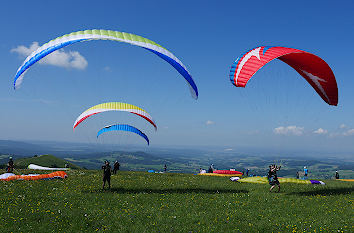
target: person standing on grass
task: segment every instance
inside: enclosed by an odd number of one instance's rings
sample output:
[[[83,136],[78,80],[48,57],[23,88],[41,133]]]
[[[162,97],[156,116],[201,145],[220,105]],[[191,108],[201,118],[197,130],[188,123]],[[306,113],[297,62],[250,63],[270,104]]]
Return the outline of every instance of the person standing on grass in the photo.
[[[277,167],[276,165],[271,165],[269,166],[268,177],[269,183],[271,186],[270,190],[269,191],[271,192],[273,188],[277,185],[278,187],[278,191],[276,192],[280,192],[280,185],[277,175],[277,171],[279,171],[281,167],[282,166]]]
[[[336,169],[335,175],[335,179],[339,179],[339,174],[337,170]]]
[[[299,171],[297,171],[296,174],[296,178],[299,179]]]
[[[115,161],[113,170],[113,174],[116,174],[119,169],[120,165],[118,161]]]
[[[208,173],[213,173],[214,169],[214,165],[212,164],[211,164],[208,170]]]
[[[103,167],[102,165],[103,173],[103,186],[102,188],[104,189],[106,181],[108,184],[110,190],[111,186],[110,184],[111,172],[111,167],[108,161],[105,161],[105,165]]]
[[[304,166],[304,179],[307,179],[308,174],[308,170],[306,166]]]
[[[167,170],[167,166],[168,165],[164,164],[164,172],[168,171]]]
[[[7,173],[13,173],[14,167],[14,163],[12,157],[9,157],[9,159],[6,170]]]

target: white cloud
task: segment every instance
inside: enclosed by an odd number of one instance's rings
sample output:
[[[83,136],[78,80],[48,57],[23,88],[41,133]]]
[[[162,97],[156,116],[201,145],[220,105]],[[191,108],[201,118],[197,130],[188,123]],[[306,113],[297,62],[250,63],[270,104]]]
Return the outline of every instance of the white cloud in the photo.
[[[354,135],[354,129],[350,129],[346,131],[342,134],[345,136],[350,136]]]
[[[78,69],[82,70],[86,68],[88,64],[87,60],[78,52],[76,51],[69,51],[67,52],[63,49],[59,49],[61,50],[57,50],[50,54],[45,57],[38,62],[40,64],[50,65],[67,68],[71,68]],[[24,57],[25,57],[29,56],[32,52],[39,48],[39,46],[38,42],[34,42],[28,47],[22,45],[15,47],[17,48],[11,49],[11,52],[16,53]]]
[[[329,132],[327,130],[320,128],[314,131],[313,132],[313,133],[318,134],[326,134]]]
[[[29,46],[31,47],[27,47],[23,45],[21,45],[13,49],[11,49],[11,52],[16,53],[22,56],[22,57],[26,57],[28,56],[34,51],[39,48],[39,46],[38,42],[34,42]]]
[[[224,151],[233,151],[233,149],[231,148],[228,148],[224,149]]]
[[[215,124],[215,122],[210,120],[207,120],[206,123],[206,125],[210,125]]]
[[[298,136],[302,135],[304,131],[304,127],[293,126],[289,126],[285,127],[283,126],[281,126],[276,128],[272,131],[276,134],[285,135],[293,135]]]
[[[343,129],[347,127],[345,124],[342,124],[338,127],[341,129]]]

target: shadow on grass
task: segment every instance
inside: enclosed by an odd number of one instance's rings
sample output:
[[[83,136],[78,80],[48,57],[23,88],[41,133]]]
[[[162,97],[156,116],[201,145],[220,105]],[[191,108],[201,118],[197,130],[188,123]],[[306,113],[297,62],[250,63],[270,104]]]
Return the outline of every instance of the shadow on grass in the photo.
[[[207,194],[228,193],[246,193],[250,192],[246,190],[222,189],[214,189],[192,188],[186,188],[184,189],[180,188],[160,189],[138,188],[133,188],[129,189],[125,188],[113,188],[109,189],[104,189],[106,190],[98,189],[83,191],[86,193],[98,193],[107,192],[123,194],[128,194],[149,193],[160,194],[179,193],[183,194],[192,193],[203,193]]]
[[[323,189],[307,191],[298,192],[294,192],[287,194],[290,195],[309,196],[313,196],[317,195],[328,196],[346,194],[350,194],[354,191],[354,187],[349,187],[351,188],[339,188]]]

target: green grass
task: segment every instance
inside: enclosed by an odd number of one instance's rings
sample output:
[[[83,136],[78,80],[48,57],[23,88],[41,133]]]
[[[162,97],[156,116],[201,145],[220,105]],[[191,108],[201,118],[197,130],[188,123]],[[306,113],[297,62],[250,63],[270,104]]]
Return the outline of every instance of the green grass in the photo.
[[[227,177],[215,177],[199,176],[188,174],[152,174],[140,172],[121,172],[117,175],[112,176],[112,190],[101,191],[101,171],[82,170],[69,171],[69,178],[65,180],[37,181],[22,181],[0,182],[0,226],[1,232],[157,232],[321,232],[354,232],[353,221],[353,194],[354,184],[350,182],[332,181],[326,181],[327,185],[323,186],[291,184],[284,184],[280,193],[268,193],[269,186],[262,184],[253,184],[230,182]]]

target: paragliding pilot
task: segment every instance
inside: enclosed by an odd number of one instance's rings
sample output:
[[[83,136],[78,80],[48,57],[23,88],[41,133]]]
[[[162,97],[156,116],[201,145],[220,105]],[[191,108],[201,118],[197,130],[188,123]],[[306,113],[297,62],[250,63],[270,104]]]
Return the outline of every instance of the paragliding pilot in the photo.
[[[116,174],[120,167],[120,165],[118,161],[115,161],[113,170],[113,174]]]
[[[214,169],[214,165],[212,164],[211,164],[208,170],[208,173],[213,173]]]
[[[308,173],[308,168],[307,170],[306,166],[304,166],[304,179],[307,179]]]
[[[281,191],[280,190],[280,185],[277,175],[277,171],[279,171],[281,167],[280,165],[279,167],[274,164],[269,166],[268,177],[269,183],[271,186],[270,191],[269,189],[270,193],[275,186],[276,185],[278,186],[278,190],[277,192]]]
[[[102,188],[104,189],[106,181],[107,181],[107,182],[110,190],[111,184],[110,186],[111,171],[111,167],[108,161],[105,161],[105,165],[103,167],[102,165],[103,173],[103,186]]]
[[[335,179],[339,179],[339,174],[337,170],[336,169],[335,175]]]
[[[9,157],[9,159],[6,170],[7,173],[13,173],[14,165],[14,163],[12,157]]]

